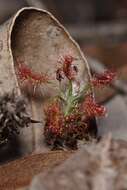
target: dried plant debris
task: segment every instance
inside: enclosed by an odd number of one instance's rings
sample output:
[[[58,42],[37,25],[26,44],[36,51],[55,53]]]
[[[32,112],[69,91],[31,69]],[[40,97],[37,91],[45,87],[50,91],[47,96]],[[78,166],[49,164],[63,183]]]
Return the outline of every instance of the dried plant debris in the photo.
[[[14,92],[10,94],[5,94],[4,96],[0,97],[0,145],[5,143],[9,141],[8,140],[14,136],[19,134],[20,132],[20,128],[27,127],[28,127],[30,123],[35,122],[39,122],[33,120],[28,116],[26,106],[26,102],[23,97],[19,96],[17,96]]]
[[[69,159],[59,166],[53,170],[50,170],[35,177],[29,189],[32,190],[34,189],[39,190],[51,190],[55,189],[64,190],[119,190],[127,189],[127,142],[118,140],[112,140],[110,136],[104,138],[101,142],[89,144],[80,150]]]

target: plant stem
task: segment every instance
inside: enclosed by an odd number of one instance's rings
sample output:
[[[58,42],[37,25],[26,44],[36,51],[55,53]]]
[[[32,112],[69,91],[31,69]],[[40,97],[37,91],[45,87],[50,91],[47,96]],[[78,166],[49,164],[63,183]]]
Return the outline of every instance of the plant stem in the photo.
[[[84,99],[85,95],[88,95],[86,94],[90,92],[89,91],[91,88],[91,84],[89,83],[84,87],[82,91],[81,91],[79,96],[73,95],[73,85],[71,79],[69,82],[68,91],[67,89],[67,94],[65,102],[65,107],[64,111],[65,109],[64,114],[65,116],[69,115],[74,109],[76,105],[77,104],[79,103]]]
[[[69,114],[73,107],[73,103],[72,100],[73,96],[72,91],[73,91],[72,86],[72,82],[70,79],[69,84],[69,85],[67,93],[66,102],[64,115],[67,116]]]
[[[70,112],[72,109],[72,105],[71,101],[68,101],[67,106],[66,106],[64,115],[67,116]]]

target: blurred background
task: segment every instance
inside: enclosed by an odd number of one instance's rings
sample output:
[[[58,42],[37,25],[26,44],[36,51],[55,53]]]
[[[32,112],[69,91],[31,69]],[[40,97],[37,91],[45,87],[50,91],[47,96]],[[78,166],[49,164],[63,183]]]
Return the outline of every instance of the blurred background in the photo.
[[[126,83],[127,81],[127,19],[127,0],[65,0],[5,0],[0,0],[0,24],[4,23],[8,19],[19,9],[26,6],[32,6],[48,10],[56,16],[60,21],[68,30],[74,38],[78,42],[86,57],[87,57],[93,72],[98,72],[98,64],[101,64],[102,67],[105,66],[111,69],[115,69],[119,78]],[[96,94],[98,102],[103,102],[107,101],[111,98],[118,92],[118,88],[114,86],[114,88],[110,88],[105,90],[101,90]],[[127,87],[122,82],[120,87],[125,87],[127,93]]]

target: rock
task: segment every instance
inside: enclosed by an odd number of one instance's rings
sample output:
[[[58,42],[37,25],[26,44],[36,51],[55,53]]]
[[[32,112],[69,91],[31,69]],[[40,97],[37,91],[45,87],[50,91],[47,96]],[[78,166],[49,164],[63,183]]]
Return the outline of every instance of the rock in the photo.
[[[109,136],[104,138],[101,142],[97,144],[93,143],[94,144],[87,145],[62,164],[53,170],[41,174],[35,177],[29,189],[30,190],[51,190],[55,189],[64,190],[101,190],[116,190],[127,189],[127,152],[127,142],[116,140],[112,140]]]
[[[98,132],[100,136],[107,135],[105,134],[111,133],[113,137],[113,138],[127,140],[127,129],[126,125],[127,121],[127,105],[123,97],[119,95],[116,96],[106,104],[108,114],[107,117],[102,118],[98,120]]]

